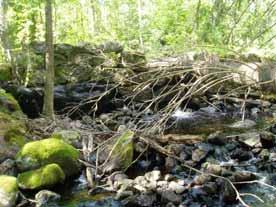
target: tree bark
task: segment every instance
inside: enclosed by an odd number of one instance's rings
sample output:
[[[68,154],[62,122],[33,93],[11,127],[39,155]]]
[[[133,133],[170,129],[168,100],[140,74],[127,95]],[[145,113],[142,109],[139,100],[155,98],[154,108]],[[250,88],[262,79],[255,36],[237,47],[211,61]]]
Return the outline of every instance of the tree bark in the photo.
[[[45,16],[46,20],[45,19],[46,27],[46,55],[45,59],[46,71],[46,76],[44,94],[44,103],[43,112],[48,118],[53,119],[54,119],[54,76],[55,78],[54,69],[54,56],[53,35],[53,30],[52,9],[52,0],[46,0],[45,12]]]

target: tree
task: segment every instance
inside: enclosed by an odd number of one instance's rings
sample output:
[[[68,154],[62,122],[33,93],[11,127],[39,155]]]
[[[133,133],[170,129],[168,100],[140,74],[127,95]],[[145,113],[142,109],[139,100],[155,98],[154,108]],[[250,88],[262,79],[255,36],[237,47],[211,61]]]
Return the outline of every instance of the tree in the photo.
[[[53,31],[52,10],[52,0],[46,0],[45,13],[46,36],[46,55],[45,59],[46,67],[46,74],[44,94],[44,105],[43,112],[45,115],[51,119],[54,119],[54,80],[55,76],[54,71],[54,56],[53,35]]]

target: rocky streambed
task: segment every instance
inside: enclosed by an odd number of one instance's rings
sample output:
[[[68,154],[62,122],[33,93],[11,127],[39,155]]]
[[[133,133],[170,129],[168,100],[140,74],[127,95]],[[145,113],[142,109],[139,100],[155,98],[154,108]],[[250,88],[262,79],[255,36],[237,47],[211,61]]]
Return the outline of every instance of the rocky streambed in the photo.
[[[256,82],[256,88],[250,87],[246,90],[236,90],[241,88],[241,81],[217,78],[217,72],[212,73],[208,68],[223,69],[229,77],[233,72],[232,67],[239,69],[240,64],[236,65],[232,62],[210,57],[206,59],[196,55],[189,57],[170,58],[146,63],[145,55],[136,51],[126,51],[119,45],[111,42],[105,45],[95,46],[91,45],[75,46],[65,44],[55,45],[56,86],[54,91],[55,99],[56,121],[49,121],[41,115],[43,104],[43,64],[44,44],[35,44],[32,51],[39,61],[29,73],[30,81],[24,83],[27,87],[23,87],[22,83],[27,80],[28,71],[24,65],[20,65],[18,81],[22,86],[15,85],[11,80],[1,80],[0,99],[0,207],[26,206],[45,207],[119,207],[123,206],[200,207],[227,207],[254,206],[274,207],[276,198],[276,127],[275,123],[276,111],[276,100],[274,95],[262,94]]]
[[[163,116],[150,111],[145,114],[139,114],[139,107],[124,107],[104,113],[94,118],[90,116],[84,116],[74,120],[68,117],[57,117],[56,124],[43,118],[29,119],[21,112],[16,100],[2,90],[1,95],[1,130],[0,199],[1,206],[58,206],[62,207],[139,206],[189,206],[193,207],[214,206],[243,206],[242,201],[251,206],[264,206],[271,207],[275,205],[276,165],[276,142],[275,138],[276,128],[273,122],[273,117],[275,105],[268,101],[254,101],[247,108],[245,112],[240,113],[238,104],[218,102],[213,102],[212,106],[206,104],[201,107],[175,111],[172,115],[163,134],[156,134],[151,131],[154,123]],[[142,126],[148,133],[141,131]],[[245,119],[240,121],[244,113]]]

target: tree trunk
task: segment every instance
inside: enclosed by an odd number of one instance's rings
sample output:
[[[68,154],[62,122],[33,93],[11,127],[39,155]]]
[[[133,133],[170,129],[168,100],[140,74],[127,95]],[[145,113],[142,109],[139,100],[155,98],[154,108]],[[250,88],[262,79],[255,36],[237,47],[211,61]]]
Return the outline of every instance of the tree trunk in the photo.
[[[45,15],[46,21],[45,19],[46,27],[46,56],[45,60],[46,64],[46,75],[45,86],[44,105],[43,111],[44,115],[45,115],[51,119],[54,119],[54,74],[54,57],[53,36],[53,31],[52,10],[52,0],[46,0],[45,12],[46,16]]]
[[[139,29],[139,40],[140,46],[142,49],[144,44],[143,43],[142,28],[143,27],[142,24],[142,4],[141,0],[138,0],[137,4],[138,2],[137,8],[138,6],[137,11],[138,15]]]

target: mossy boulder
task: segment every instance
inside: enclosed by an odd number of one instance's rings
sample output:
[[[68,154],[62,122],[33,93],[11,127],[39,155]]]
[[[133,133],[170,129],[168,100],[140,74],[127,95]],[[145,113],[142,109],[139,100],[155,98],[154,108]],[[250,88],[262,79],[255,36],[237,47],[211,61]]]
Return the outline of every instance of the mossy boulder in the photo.
[[[103,167],[105,172],[110,172],[116,170],[126,170],[131,164],[133,160],[134,146],[133,142],[134,132],[130,130],[125,130],[120,136],[116,138],[114,143],[107,147],[107,152],[105,151],[103,152],[103,156],[106,157],[104,163],[105,163]]]
[[[0,81],[8,81],[12,79],[12,68],[10,64],[0,64]]]
[[[13,96],[7,93],[2,89],[0,87],[0,162],[8,158],[14,158],[20,147],[24,145],[26,141],[25,137],[26,131],[26,127],[25,123],[24,116],[17,102],[13,97]]]
[[[17,199],[18,191],[17,180],[15,177],[3,175],[0,175],[0,206],[3,207],[13,207],[15,204]]]
[[[65,175],[63,171],[59,165],[55,164],[50,164],[35,170],[33,170],[22,173],[18,175],[18,184],[20,188],[25,189],[33,190],[51,187],[59,183],[62,183],[65,179]]]
[[[30,142],[24,145],[17,155],[16,160],[17,165],[20,171],[33,170],[45,165],[55,163],[61,167],[64,172],[66,176],[71,176],[77,174],[79,171],[79,166],[78,161],[79,155],[79,151],[72,146],[60,139],[52,138]]]

